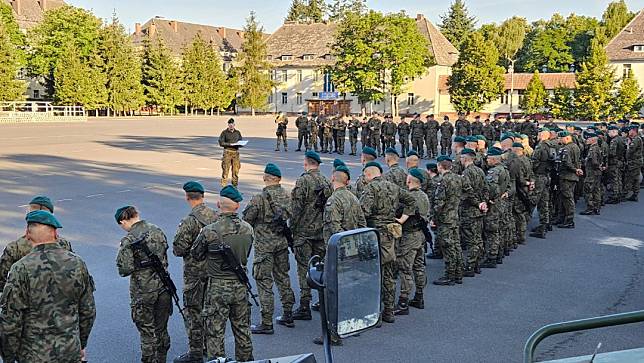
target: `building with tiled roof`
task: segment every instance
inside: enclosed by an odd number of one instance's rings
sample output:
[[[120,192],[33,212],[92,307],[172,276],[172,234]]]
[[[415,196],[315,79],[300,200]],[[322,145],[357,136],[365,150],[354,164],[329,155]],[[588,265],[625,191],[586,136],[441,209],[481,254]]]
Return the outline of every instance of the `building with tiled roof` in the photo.
[[[8,4],[12,7],[14,15],[21,30],[25,31],[32,28],[43,20],[45,10],[55,9],[66,4],[63,0],[0,0]]]
[[[644,89],[644,10],[642,10],[606,45],[605,50],[610,63],[614,66],[615,72],[618,77],[622,77],[628,74],[630,69],[639,83],[640,87]]]

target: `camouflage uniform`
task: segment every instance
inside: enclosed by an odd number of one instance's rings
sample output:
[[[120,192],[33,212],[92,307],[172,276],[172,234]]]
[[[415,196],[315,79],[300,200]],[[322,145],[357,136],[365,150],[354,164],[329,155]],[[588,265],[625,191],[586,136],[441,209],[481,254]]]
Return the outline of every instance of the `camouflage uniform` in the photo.
[[[327,153],[332,151],[333,143],[333,120],[325,118],[321,126],[323,129],[323,141],[321,146],[323,153]]]
[[[396,282],[394,275],[395,259],[396,255],[395,246],[395,241],[401,237],[400,226],[395,220],[395,216],[400,204],[405,215],[414,215],[414,198],[405,190],[379,176],[368,182],[360,198],[360,203],[366,219],[367,226],[377,229],[380,235],[380,246],[382,281],[382,297],[385,315],[393,314],[394,308]]]
[[[497,119],[495,119],[490,122],[490,123],[494,130],[494,136],[492,140],[498,141],[500,138],[503,126],[502,125],[501,121]]]
[[[488,261],[493,261],[493,265],[502,258],[503,254],[502,237],[501,232],[503,213],[508,199],[502,195],[510,191],[510,177],[508,171],[502,163],[499,164],[488,170],[486,177],[486,188],[488,191],[488,210],[484,218],[484,229],[487,242],[487,257]]]
[[[470,134],[473,135],[482,135],[483,131],[483,123],[479,120],[475,120],[475,121],[471,123],[470,130]]]
[[[411,136],[412,150],[416,151],[421,158],[423,156],[423,152],[424,148],[423,144],[424,142],[424,124],[420,118],[415,118],[410,122]]]
[[[227,267],[223,257],[220,253],[214,253],[209,251],[219,249],[223,245],[229,246],[233,254],[242,267],[246,270],[247,260],[253,241],[253,228],[246,222],[240,219],[236,213],[222,213],[216,222],[203,228],[196,240],[191,251],[192,257],[199,261],[206,261],[206,273],[208,277],[203,310],[205,338],[208,358],[226,357],[224,344],[226,323],[229,319],[235,340],[235,360],[240,361],[254,361],[250,327],[250,309],[246,287],[231,269]]]
[[[433,211],[432,215],[437,226],[437,242],[443,249],[443,256],[445,264],[445,277],[456,282],[463,278],[463,259],[460,241],[459,230],[459,217],[458,213],[460,201],[463,190],[463,184],[462,177],[449,171],[442,175],[440,181],[438,182],[433,200]]]
[[[348,127],[349,129],[349,136],[350,146],[351,150],[350,155],[356,155],[357,151],[357,145],[360,123],[360,121],[354,117],[350,122]]]
[[[391,119],[387,119],[382,125],[382,132],[384,139],[384,148],[391,147],[395,148],[395,137],[397,129],[396,125]]]
[[[456,136],[467,136],[471,134],[470,130],[471,126],[469,121],[468,120],[459,118],[455,123],[455,128]]]
[[[570,143],[562,146],[559,152],[561,161],[560,180],[560,190],[562,202],[563,224],[569,224],[574,222],[575,205],[574,194],[575,187],[580,178],[576,174],[576,169],[580,169],[580,151],[577,145],[573,142]]]
[[[425,124],[425,141],[427,152],[426,156],[429,159],[438,157],[438,132],[440,125],[435,119],[430,119]]]
[[[184,280],[183,297],[185,321],[189,344],[190,353],[195,356],[202,357],[204,344],[202,320],[201,315],[204,296],[206,277],[203,273],[205,265],[205,263],[194,260],[190,254],[192,246],[202,228],[210,224],[215,222],[218,217],[217,212],[202,203],[194,207],[188,216],[182,220],[175,235],[173,243],[173,255],[183,258],[184,266],[183,276]]]
[[[310,170],[299,177],[291,194],[292,208],[291,228],[294,236],[294,246],[300,292],[300,307],[308,307],[312,297],[310,288],[307,283],[308,263],[312,256],[317,255],[323,258],[326,251],[326,242],[323,238],[323,212],[325,204],[325,199],[331,195],[332,190],[330,182],[317,170]]]
[[[532,205],[528,205],[528,200],[523,198],[529,198],[530,192],[527,183],[534,181],[532,166],[526,155],[518,156],[514,153],[510,158],[508,169],[514,180],[516,185],[516,193],[513,199],[513,210],[515,225],[515,234],[511,240],[515,243],[523,244],[526,238],[527,224],[528,220],[527,213],[532,210]]]
[[[123,277],[130,277],[130,291],[132,318],[140,334],[141,340],[142,363],[148,363],[165,362],[170,345],[170,337],[167,330],[168,319],[172,313],[172,304],[171,295],[151,267],[141,267],[141,262],[148,259],[143,251],[133,249],[131,244],[143,235],[149,233],[145,241],[150,251],[158,256],[166,269],[168,264],[167,259],[168,246],[165,234],[156,226],[145,221],[139,221],[133,225],[130,231],[121,241],[116,262],[119,274]]]
[[[514,216],[514,200],[516,197],[516,172],[511,172],[511,164],[517,155],[510,151],[503,154],[503,163],[507,171],[510,178],[508,198],[505,203],[503,203],[504,208],[502,222],[502,245],[505,256],[509,255],[509,250],[514,246],[516,235],[516,224]]]
[[[4,362],[41,362],[76,363],[80,361],[81,349],[85,348],[94,323],[96,312],[94,297],[94,283],[86,265],[80,257],[64,248],[58,243],[48,243],[35,246],[32,251],[12,266],[0,302],[0,345]]]
[[[382,175],[383,179],[384,179],[397,185],[403,189],[407,189],[406,183],[407,175],[406,171],[400,167],[398,163],[395,163],[390,166],[388,171],[387,171]]]
[[[493,125],[488,121],[490,120],[486,120],[482,128],[481,133],[487,140],[489,142],[496,140],[496,131],[494,125]]]
[[[242,136],[238,129],[231,132],[227,129],[224,129],[221,134],[218,141],[220,146],[224,148],[223,158],[221,163],[222,171],[221,187],[226,186],[228,182],[228,175],[229,171],[232,171],[232,184],[237,187],[238,183],[238,177],[240,166],[239,146],[232,146],[230,145],[242,140]]]
[[[623,138],[619,135],[610,140],[609,146],[607,175],[608,177],[607,190],[609,194],[608,202],[615,203],[621,202],[622,192],[622,170],[624,166],[626,151],[626,145]]]
[[[598,213],[601,207],[602,200],[601,193],[601,177],[602,173],[601,169],[602,163],[602,159],[600,147],[598,144],[592,144],[588,149],[587,155],[585,159],[585,168],[584,193],[586,200],[586,210]]]
[[[307,151],[309,149],[308,130],[308,118],[302,115],[297,118],[295,122],[296,126],[298,130],[298,146],[297,150],[300,151],[303,143]]]
[[[399,123],[397,127],[398,133],[398,138],[401,145],[401,156],[406,157],[409,150],[410,125],[404,120]]]
[[[359,199],[364,191],[365,188],[367,183],[363,173],[361,174],[356,181],[354,187],[350,189],[358,199]]]
[[[286,116],[279,116],[275,121],[276,124],[277,122],[276,137],[277,137],[276,142],[276,147],[275,151],[280,151],[280,142],[282,142],[284,147],[284,151],[287,151],[288,146],[287,143],[287,130],[288,120]]]
[[[545,233],[550,223],[550,175],[552,168],[552,158],[553,150],[550,145],[549,141],[539,141],[537,144],[531,157],[533,171],[535,176],[535,192],[537,200],[537,208],[539,216],[539,225],[536,232],[540,234]]]
[[[367,226],[364,214],[358,200],[354,194],[345,187],[341,187],[336,189],[326,203],[323,216],[324,219],[323,232],[324,241],[328,241],[331,236],[337,233],[365,227]]]
[[[344,154],[345,146],[347,123],[343,118],[339,118],[335,123],[336,137],[336,150],[340,155]]]
[[[309,135],[309,140],[307,150],[313,149],[317,152],[319,151],[318,144],[318,139],[319,127],[318,123],[316,119],[312,117],[312,118],[309,119],[307,126],[308,131]]]
[[[382,123],[381,120],[376,117],[372,117],[368,122],[368,126],[370,131],[369,136],[370,134],[369,140],[370,138],[369,145],[370,146],[377,150],[376,151],[379,156],[384,150],[381,150],[380,139],[381,127]]]
[[[419,224],[427,224],[429,215],[429,200],[426,194],[420,189],[413,189],[408,192],[414,198],[414,212],[402,226],[403,236],[398,247],[396,249],[396,266],[400,275],[400,300],[406,300],[411,292],[414,285],[416,289],[416,296],[423,296],[423,290],[426,285],[425,262],[424,254],[426,239]]]
[[[253,227],[255,234],[254,246],[255,252],[253,262],[253,276],[257,284],[261,310],[262,324],[272,326],[273,322],[274,306],[273,281],[279,292],[283,310],[286,314],[291,313],[295,300],[294,294],[290,284],[289,272],[290,266],[287,240],[282,226],[276,225],[276,218],[281,218],[285,221],[290,218],[290,207],[291,202],[290,195],[279,185],[272,185],[264,188],[262,193],[254,196],[243,212],[243,219]]]
[[[360,122],[361,128],[361,146],[364,147],[369,145],[370,143],[370,131],[368,125],[368,121],[364,120]]]
[[[482,236],[483,228],[483,220],[484,214],[479,208],[480,203],[487,201],[487,192],[485,184],[485,174],[481,169],[473,164],[464,168],[462,181],[463,183],[463,190],[462,199],[460,205],[460,235],[462,240],[467,247],[467,269],[472,271],[478,269],[478,265],[484,253],[484,248]]]
[[[639,185],[640,169],[642,168],[643,162],[642,150],[643,146],[642,137],[636,136],[632,138],[629,138],[627,142],[626,159],[626,165],[624,177],[623,190],[624,194],[630,194],[629,199],[632,200],[637,200],[639,192]]]
[[[16,240],[8,243],[5,248],[0,259],[0,295],[6,283],[8,274],[12,266],[18,261],[30,253],[33,247],[32,248],[31,242],[28,241],[24,235]],[[57,242],[61,247],[71,252],[73,252],[70,242],[59,236]]]
[[[448,155],[451,153],[452,143],[452,138],[454,131],[454,127],[449,121],[445,121],[440,125],[441,137],[441,155]]]

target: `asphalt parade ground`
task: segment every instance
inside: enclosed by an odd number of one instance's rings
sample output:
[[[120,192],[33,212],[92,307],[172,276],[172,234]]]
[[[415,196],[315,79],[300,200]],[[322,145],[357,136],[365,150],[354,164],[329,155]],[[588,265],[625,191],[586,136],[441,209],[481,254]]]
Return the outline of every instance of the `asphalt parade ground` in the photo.
[[[189,180],[200,180],[210,191],[219,192],[221,150],[216,141],[228,118],[141,118],[130,120],[91,119],[87,123],[0,125],[0,246],[23,234],[25,206],[33,195],[49,195],[55,203],[56,213],[64,227],[61,232],[85,260],[96,283],[97,317],[87,350],[89,362],[137,362],[140,356],[138,334],[130,316],[128,280],[118,276],[115,261],[120,239],[125,234],[113,219],[114,210],[125,204],[137,205],[144,219],[161,227],[171,242],[179,222],[189,211],[180,185]],[[576,230],[553,230],[545,241],[530,238],[496,269],[488,269],[475,278],[466,278],[464,284],[451,287],[427,286],[425,290],[425,310],[411,309],[409,316],[397,317],[396,322],[345,340],[344,346],[333,349],[337,362],[521,362],[524,342],[534,330],[549,323],[644,309],[644,258],[641,251],[644,240],[644,217],[642,201],[605,206],[600,216],[576,216]],[[290,118],[288,153],[275,152],[275,126],[271,117],[237,118],[237,127],[249,144],[241,150],[240,189],[246,200],[262,189],[263,166],[272,161],[282,168],[284,186],[290,190],[302,171],[303,153],[295,153],[297,133]],[[601,341],[601,352],[641,347],[644,337],[642,325],[631,325],[552,337],[542,343],[537,355],[541,360],[592,353]],[[319,362],[324,360],[322,349],[311,342],[320,332],[319,316],[314,312],[314,321],[298,322],[293,330],[276,324],[274,336],[253,336],[255,359],[314,352]],[[180,315],[176,311],[168,324],[172,341],[168,359],[187,351],[187,339]],[[178,286],[182,286],[182,260],[170,255],[170,273]],[[428,260],[427,272],[430,282],[442,275],[443,261]],[[344,158],[356,179],[359,174],[359,157],[348,156],[349,141]],[[322,172],[329,177],[335,154],[323,154]],[[228,328],[226,352],[234,354],[232,334]],[[291,282],[296,288],[295,263],[291,257]],[[253,323],[259,322],[259,309],[253,306]],[[207,200],[213,206],[217,196],[207,193]],[[280,313],[279,300],[276,305],[276,314]],[[581,200],[577,211],[584,210]]]

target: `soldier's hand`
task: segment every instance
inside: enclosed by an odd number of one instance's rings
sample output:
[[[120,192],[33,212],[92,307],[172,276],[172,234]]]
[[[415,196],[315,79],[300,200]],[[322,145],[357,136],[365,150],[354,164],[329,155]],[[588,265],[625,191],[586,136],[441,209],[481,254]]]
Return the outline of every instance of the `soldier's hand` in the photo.
[[[479,208],[481,211],[486,213],[488,211],[488,207],[486,202],[482,202],[479,204]]]
[[[87,362],[85,349],[82,349],[81,352],[81,362]]]
[[[584,174],[583,170],[581,169],[576,169],[576,175],[579,176],[583,176]]]
[[[430,223],[430,227],[433,228],[437,228],[437,226],[434,220],[431,220]]]
[[[501,197],[502,198],[508,198],[509,196],[509,194],[510,193],[506,192],[502,194]]]

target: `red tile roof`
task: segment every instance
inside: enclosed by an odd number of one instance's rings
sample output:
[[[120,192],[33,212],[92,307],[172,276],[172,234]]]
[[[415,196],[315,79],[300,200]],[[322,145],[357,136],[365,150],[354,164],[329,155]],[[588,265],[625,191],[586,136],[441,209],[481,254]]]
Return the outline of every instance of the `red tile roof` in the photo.
[[[544,85],[545,89],[551,90],[561,86],[571,89],[576,88],[576,77],[575,73],[540,73],[539,76]],[[533,73],[514,73],[513,81],[511,74],[506,73],[504,76],[505,78],[505,90],[510,90],[512,87],[512,82],[514,90],[521,90],[526,89],[528,84],[533,77]],[[448,91],[447,80],[448,76],[440,76],[439,81],[439,91]]]

